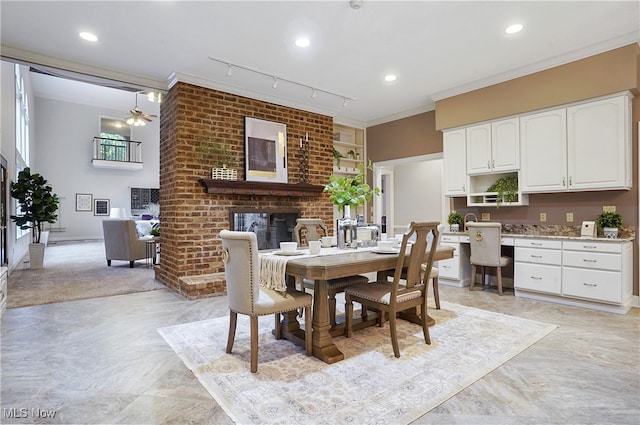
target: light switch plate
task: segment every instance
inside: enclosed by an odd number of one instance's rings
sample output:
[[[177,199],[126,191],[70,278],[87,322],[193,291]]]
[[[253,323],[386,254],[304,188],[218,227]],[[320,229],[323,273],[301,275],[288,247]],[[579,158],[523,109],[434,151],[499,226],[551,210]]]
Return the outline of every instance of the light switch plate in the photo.
[[[490,213],[482,213],[481,216],[481,220],[484,221],[489,221],[490,219]]]
[[[566,214],[566,221],[569,222],[573,222],[574,219],[573,214],[574,213],[569,212],[567,213]]]
[[[539,217],[541,222],[546,222],[547,218],[547,217],[546,213],[540,213],[540,217]]]
[[[616,212],[616,206],[603,206],[603,212]]]

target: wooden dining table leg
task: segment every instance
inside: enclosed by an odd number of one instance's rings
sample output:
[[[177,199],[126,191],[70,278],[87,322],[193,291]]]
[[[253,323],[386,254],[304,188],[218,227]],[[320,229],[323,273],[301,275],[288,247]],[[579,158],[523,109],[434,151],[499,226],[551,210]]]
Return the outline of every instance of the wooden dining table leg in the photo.
[[[326,280],[315,280],[313,302],[313,316],[312,323],[313,333],[312,337],[313,355],[318,358],[329,364],[344,360],[344,355],[333,342],[330,332],[331,327],[329,319],[328,296],[327,284]]]

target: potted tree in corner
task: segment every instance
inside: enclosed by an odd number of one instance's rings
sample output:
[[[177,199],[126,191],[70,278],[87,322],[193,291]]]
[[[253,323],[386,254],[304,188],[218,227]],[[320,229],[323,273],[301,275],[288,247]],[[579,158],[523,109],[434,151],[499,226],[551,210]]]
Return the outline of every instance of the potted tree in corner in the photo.
[[[57,212],[59,204],[59,200],[56,194],[52,193],[52,187],[47,184],[47,180],[37,173],[32,174],[30,168],[28,167],[19,172],[17,181],[11,184],[11,196],[18,201],[18,214],[9,216],[21,229],[31,229],[32,237],[32,241],[29,246],[30,262],[30,267],[33,269],[42,268],[43,264],[45,244],[41,243],[42,228],[42,224],[46,222],[53,223],[57,220]]]
[[[598,227],[602,228],[604,236],[607,238],[618,238],[618,228],[622,226],[622,217],[619,213],[615,212],[607,211],[609,212],[602,212],[596,219],[596,223]]]

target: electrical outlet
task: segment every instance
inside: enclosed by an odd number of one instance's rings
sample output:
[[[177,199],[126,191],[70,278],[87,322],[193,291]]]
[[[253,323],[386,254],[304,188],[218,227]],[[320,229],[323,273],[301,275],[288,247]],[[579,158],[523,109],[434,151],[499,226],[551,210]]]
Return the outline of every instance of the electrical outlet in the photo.
[[[616,212],[616,206],[603,206],[603,212]]]
[[[547,217],[546,213],[540,213],[540,217],[539,217],[541,222],[546,222],[547,218]]]
[[[490,213],[482,213],[481,216],[481,220],[484,221],[489,221],[490,219]]]
[[[569,222],[573,222],[574,218],[573,217],[573,213],[569,212],[567,213],[566,214],[566,221]]]

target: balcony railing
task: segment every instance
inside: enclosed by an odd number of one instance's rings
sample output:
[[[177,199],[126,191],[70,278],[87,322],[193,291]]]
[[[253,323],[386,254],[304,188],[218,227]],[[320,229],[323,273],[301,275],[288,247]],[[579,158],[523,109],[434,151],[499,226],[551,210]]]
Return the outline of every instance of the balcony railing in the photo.
[[[94,167],[109,168],[130,169],[135,170],[142,169],[142,142],[136,141],[131,141],[107,138],[99,137],[94,137],[93,142],[93,152],[92,163]]]

